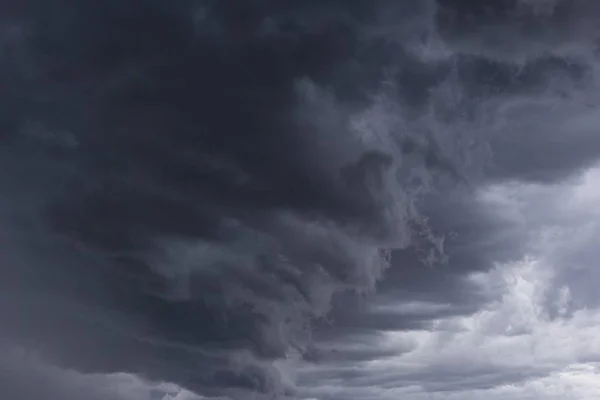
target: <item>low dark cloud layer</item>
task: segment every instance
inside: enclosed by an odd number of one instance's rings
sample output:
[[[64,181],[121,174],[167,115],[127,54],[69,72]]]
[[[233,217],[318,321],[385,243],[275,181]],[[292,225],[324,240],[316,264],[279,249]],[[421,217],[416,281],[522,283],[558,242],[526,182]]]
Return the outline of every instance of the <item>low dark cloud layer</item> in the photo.
[[[30,1],[0,6],[0,106],[0,189],[0,235],[3,245],[0,273],[0,344],[38,353],[55,375],[69,371],[92,385],[106,385],[117,374],[134,374],[139,399],[152,393],[142,382],[170,382],[206,398],[291,398],[308,396],[307,387],[325,377],[364,389],[364,398],[378,398],[368,390],[373,374],[351,367],[414,352],[416,344],[384,345],[388,334],[434,329],[440,322],[473,314],[502,295],[502,288],[486,290],[472,277],[523,258],[531,242],[531,231],[513,214],[491,208],[489,185],[516,181],[557,185],[593,164],[600,154],[600,141],[596,132],[596,51],[598,7],[595,2],[501,2],[485,7],[459,1],[262,1],[85,1]],[[442,361],[425,371],[379,379],[377,386],[421,387],[432,393],[486,388],[548,373],[544,370],[492,369],[473,381],[456,378]],[[32,400],[38,397],[13,380],[1,382],[11,396]],[[316,368],[313,378],[308,372],[294,382],[293,371]],[[319,391],[319,400],[341,398],[334,392]],[[67,400],[79,398],[81,392],[65,390]],[[29,369],[19,367],[13,373],[24,377]],[[19,364],[7,357],[1,367]],[[113,392],[98,388],[103,399]],[[299,365],[282,367],[296,358]]]

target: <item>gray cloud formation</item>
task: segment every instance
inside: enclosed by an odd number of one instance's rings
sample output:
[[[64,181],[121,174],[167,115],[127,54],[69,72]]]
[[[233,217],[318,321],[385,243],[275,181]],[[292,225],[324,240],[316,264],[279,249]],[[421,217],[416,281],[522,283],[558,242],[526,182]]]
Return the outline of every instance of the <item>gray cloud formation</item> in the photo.
[[[487,289],[471,277],[521,259],[531,243],[530,231],[510,214],[499,213],[476,196],[477,189],[498,181],[559,182],[593,163],[600,151],[595,132],[595,3],[584,1],[542,9],[520,2],[485,9],[462,2],[292,2],[284,7],[275,2],[183,1],[173,4],[149,0],[135,6],[114,0],[80,3],[28,1],[26,6],[4,6],[1,46],[7,55],[2,63],[1,130],[2,173],[2,237],[7,246],[0,272],[2,340],[39,352],[56,368],[93,376],[128,373],[174,383],[204,396],[285,398],[306,395],[305,389],[325,376],[356,389],[357,398],[375,398],[372,370],[357,370],[356,365],[415,354],[416,342],[388,346],[381,343],[390,333],[429,331],[467,315],[496,300],[503,288]],[[430,392],[481,390],[550,373],[545,369],[484,366],[476,370],[453,371],[448,357],[428,369],[379,375],[377,386],[401,388],[418,385]],[[298,354],[300,372],[315,362],[317,377],[302,373],[296,386],[291,370],[280,363],[293,354]],[[376,296],[355,297],[372,291],[382,275]],[[320,400],[337,394],[319,391]]]
[[[596,264],[589,261],[589,255],[597,251],[598,213],[585,205],[599,196],[597,186],[598,170],[597,166],[579,178],[553,185],[524,183],[496,184],[482,190],[477,197],[482,204],[509,218],[517,214],[521,217],[513,220],[530,238],[525,257],[516,261],[498,264],[489,270],[469,276],[470,283],[495,296],[477,312],[433,317],[431,325],[412,330],[396,330],[380,336],[374,347],[388,350],[389,354],[365,360],[306,366],[301,374],[302,394],[307,398],[395,398],[402,396],[413,399],[430,398],[443,399],[488,397],[494,399],[531,398],[536,399],[563,398],[591,399],[598,395],[597,375],[599,349],[594,338],[598,322],[597,294],[581,280],[595,273]],[[435,309],[434,304],[413,305],[413,309],[419,307],[423,311]],[[397,303],[399,312],[408,309]]]

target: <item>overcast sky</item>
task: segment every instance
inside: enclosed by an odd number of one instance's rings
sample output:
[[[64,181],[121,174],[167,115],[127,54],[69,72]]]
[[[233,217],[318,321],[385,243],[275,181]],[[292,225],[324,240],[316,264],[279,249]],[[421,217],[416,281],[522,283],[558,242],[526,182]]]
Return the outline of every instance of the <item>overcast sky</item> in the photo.
[[[458,0],[336,1],[145,0],[138,2],[95,0],[83,2],[31,0],[0,5],[0,361],[0,393],[9,400],[488,400],[600,399],[600,268],[600,131],[600,3],[594,0],[511,0],[476,2]]]

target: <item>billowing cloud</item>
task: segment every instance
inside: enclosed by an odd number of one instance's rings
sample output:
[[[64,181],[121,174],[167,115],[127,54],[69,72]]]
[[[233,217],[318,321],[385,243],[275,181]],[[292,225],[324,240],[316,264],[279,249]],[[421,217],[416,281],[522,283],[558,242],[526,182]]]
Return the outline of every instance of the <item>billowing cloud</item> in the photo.
[[[304,367],[300,381],[304,383],[301,392],[305,398],[334,399],[372,398],[449,399],[461,398],[524,399],[570,398],[591,399],[598,395],[600,388],[597,383],[600,349],[595,336],[600,317],[596,291],[585,281],[593,282],[596,266],[590,255],[598,256],[597,235],[600,220],[595,209],[582,207],[584,202],[595,197],[597,191],[589,183],[599,176],[596,167],[568,183],[545,185],[527,183],[494,185],[481,191],[477,197],[481,203],[506,216],[520,216],[515,221],[529,237],[523,258],[515,262],[499,263],[489,270],[469,273],[468,280],[483,291],[496,297],[477,310],[459,315],[430,314],[429,325],[410,330],[399,328],[383,333],[372,348],[386,349],[387,354],[360,360],[344,360],[326,364],[314,364]],[[443,308],[441,303],[429,303],[429,307],[413,305],[412,309],[423,315]],[[412,303],[405,302],[403,307],[398,305],[396,318],[405,319]]]
[[[22,378],[3,381],[17,395],[30,371],[64,398],[82,396],[62,381],[82,381],[107,398],[145,398],[163,381],[207,398],[374,398],[406,396],[468,396],[483,392],[501,396],[515,389],[552,394],[555,377],[566,388],[573,379],[587,379],[595,368],[578,350],[552,362],[542,358],[512,361],[501,358],[526,346],[548,349],[570,332],[585,340],[596,315],[583,309],[597,304],[588,284],[593,275],[595,225],[586,210],[594,201],[594,169],[574,184],[574,180],[600,156],[600,143],[596,138],[598,6],[592,1],[505,1],[486,7],[460,1],[332,1],[252,2],[187,0],[174,3],[148,0],[135,5],[120,1],[50,2],[32,0],[19,5],[0,5],[1,84],[0,181],[0,235],[4,247],[0,272],[0,339],[9,346],[40,354],[36,366],[24,366],[11,357],[2,362]],[[111,393],[120,376],[136,393]],[[542,333],[554,329],[557,342],[542,342]],[[498,328],[514,319],[515,334]],[[480,357],[473,354],[474,342],[481,345]]]

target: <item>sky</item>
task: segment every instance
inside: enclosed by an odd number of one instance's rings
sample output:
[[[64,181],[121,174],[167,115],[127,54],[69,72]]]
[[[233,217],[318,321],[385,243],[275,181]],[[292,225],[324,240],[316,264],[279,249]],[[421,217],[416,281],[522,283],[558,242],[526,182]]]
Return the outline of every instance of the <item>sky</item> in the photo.
[[[90,0],[85,2],[30,0],[0,4],[0,340],[0,393],[8,400],[590,400],[600,398],[600,296],[597,292],[600,226],[600,58],[600,3],[594,0],[434,0],[144,1]]]

